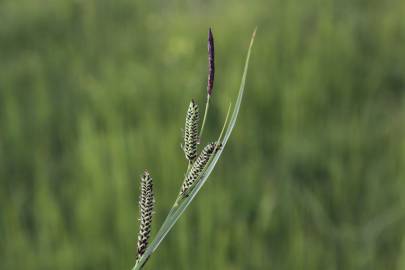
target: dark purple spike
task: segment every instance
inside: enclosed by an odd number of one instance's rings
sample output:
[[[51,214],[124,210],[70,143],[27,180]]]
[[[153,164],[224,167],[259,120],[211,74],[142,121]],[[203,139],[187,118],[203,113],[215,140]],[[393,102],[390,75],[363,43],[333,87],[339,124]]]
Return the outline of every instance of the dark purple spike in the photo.
[[[215,71],[215,62],[214,43],[213,35],[211,29],[212,28],[209,28],[208,37],[208,78],[207,91],[209,96],[211,96],[213,88]]]

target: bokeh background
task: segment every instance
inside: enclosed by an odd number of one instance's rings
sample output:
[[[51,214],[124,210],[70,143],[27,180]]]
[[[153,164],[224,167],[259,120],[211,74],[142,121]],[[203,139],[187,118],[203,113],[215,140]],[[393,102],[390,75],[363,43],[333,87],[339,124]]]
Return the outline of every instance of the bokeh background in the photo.
[[[129,269],[134,265],[138,224],[139,176],[146,167],[154,177],[157,200],[153,232],[157,231],[178,192],[186,165],[180,146],[186,108],[192,97],[204,106],[207,71],[207,28],[212,25],[215,36],[217,68],[215,86],[205,143],[216,138],[224,119],[228,103],[237,93],[247,48],[253,28],[258,27],[246,88],[246,93],[236,128],[211,178],[148,263],[146,269],[368,269],[405,269],[405,2],[401,0],[322,0],[183,1],[91,0],[83,1],[1,0],[0,6],[0,270],[33,269],[76,269],[80,270]]]

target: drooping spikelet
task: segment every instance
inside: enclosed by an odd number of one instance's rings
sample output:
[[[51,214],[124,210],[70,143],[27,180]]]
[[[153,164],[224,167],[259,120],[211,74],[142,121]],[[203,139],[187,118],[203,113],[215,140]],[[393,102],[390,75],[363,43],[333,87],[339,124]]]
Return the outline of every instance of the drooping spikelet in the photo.
[[[140,214],[140,227],[138,236],[137,251],[137,261],[144,254],[147,248],[148,242],[150,235],[154,201],[152,178],[149,173],[145,170],[143,175],[141,178],[141,190],[139,202]]]
[[[184,182],[183,183],[180,193],[180,195],[185,195],[190,188],[192,187],[195,182],[200,176],[202,172],[205,168],[209,160],[214,152],[219,150],[220,146],[215,143],[210,143],[204,148],[196,160],[193,164]]]
[[[199,115],[199,111],[197,103],[193,99],[189,105],[187,113],[186,118],[184,133],[184,141],[183,150],[188,161],[193,162],[196,157],[197,153],[197,146],[199,138],[198,137],[198,129]]]
[[[209,28],[208,37],[208,75],[207,92],[210,97],[211,97],[213,88],[215,71],[215,59],[214,42],[213,35],[211,29],[212,28]]]

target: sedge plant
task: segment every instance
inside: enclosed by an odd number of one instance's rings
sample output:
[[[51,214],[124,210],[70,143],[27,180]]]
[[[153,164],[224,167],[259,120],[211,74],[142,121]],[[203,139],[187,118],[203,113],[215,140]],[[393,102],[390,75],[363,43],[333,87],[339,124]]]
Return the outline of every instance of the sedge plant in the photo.
[[[153,209],[155,199],[153,189],[152,177],[146,169],[141,178],[141,189],[139,202],[140,214],[140,220],[137,250],[136,263],[132,270],[137,270],[142,269],[150,257],[156,250],[160,244],[195,197],[210,175],[221,155],[232,132],[236,122],[244,92],[247,73],[251,51],[255,36],[256,30],[253,33],[247,53],[238,95],[235,101],[232,114],[230,114],[232,106],[229,105],[228,110],[223,127],[216,141],[209,143],[198,154],[198,149],[202,136],[208,113],[210,101],[213,93],[215,70],[214,38],[210,27],[208,34],[208,70],[207,95],[203,119],[200,130],[199,128],[200,112],[196,100],[191,100],[187,111],[184,131],[182,149],[188,163],[187,169],[178,195],[172,207],[163,223],[154,238],[149,244],[151,230]]]

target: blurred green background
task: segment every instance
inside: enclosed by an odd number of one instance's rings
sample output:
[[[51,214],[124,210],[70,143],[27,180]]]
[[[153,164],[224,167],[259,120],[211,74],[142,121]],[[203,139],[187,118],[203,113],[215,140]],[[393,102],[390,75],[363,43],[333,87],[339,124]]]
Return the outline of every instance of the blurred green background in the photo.
[[[179,190],[186,164],[180,145],[185,113],[191,97],[204,106],[207,71],[207,28],[212,25],[215,37],[217,69],[215,86],[205,143],[216,138],[224,119],[228,102],[236,96],[251,32],[258,25],[244,99],[236,128],[213,175],[147,265],[146,269],[405,269],[405,2],[401,0],[322,0],[182,1],[88,0],[84,1],[2,0],[0,5],[0,266],[2,270],[45,269],[129,269],[134,265],[138,224],[139,176],[146,167],[154,177],[157,200],[153,232],[157,230],[167,213]]]

